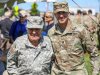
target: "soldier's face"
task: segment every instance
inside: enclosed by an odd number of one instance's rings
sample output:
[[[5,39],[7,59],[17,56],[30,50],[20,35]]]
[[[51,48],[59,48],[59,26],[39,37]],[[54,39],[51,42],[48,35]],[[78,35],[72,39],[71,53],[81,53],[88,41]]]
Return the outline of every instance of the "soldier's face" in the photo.
[[[42,29],[36,28],[29,28],[28,31],[29,40],[32,41],[40,41],[38,40],[42,37],[41,36]]]
[[[65,24],[66,23],[68,19],[68,14],[70,13],[62,11],[61,11],[56,13],[55,14],[55,15],[57,19],[60,24]]]

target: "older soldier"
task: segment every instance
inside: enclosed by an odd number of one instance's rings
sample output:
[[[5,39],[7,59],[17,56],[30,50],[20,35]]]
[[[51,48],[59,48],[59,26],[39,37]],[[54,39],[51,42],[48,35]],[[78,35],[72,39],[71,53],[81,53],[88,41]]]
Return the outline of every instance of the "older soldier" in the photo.
[[[53,54],[53,50],[52,48],[50,39],[46,36],[41,36],[42,29],[43,27],[43,23],[44,25],[42,18],[38,16],[32,16],[28,18],[27,30],[28,34],[20,37],[15,41],[9,51],[7,57],[8,55],[7,62],[7,70],[10,75],[50,75],[51,61],[52,56]]]
[[[54,13],[56,18],[58,22],[56,25],[49,30],[49,35],[52,42],[55,54],[55,59],[52,70],[52,75],[88,75],[88,72],[86,68],[85,69],[85,65],[84,56],[85,52],[89,52],[93,57],[96,56],[95,52],[97,49],[96,47],[91,40],[90,36],[83,26],[82,25],[78,25],[75,29],[73,23],[70,21],[69,16],[69,10],[68,3],[63,2],[59,3],[60,2],[55,2],[54,5]],[[92,67],[92,63],[90,63],[91,65]],[[97,74],[92,74],[95,75]],[[91,73],[90,75],[92,75]]]

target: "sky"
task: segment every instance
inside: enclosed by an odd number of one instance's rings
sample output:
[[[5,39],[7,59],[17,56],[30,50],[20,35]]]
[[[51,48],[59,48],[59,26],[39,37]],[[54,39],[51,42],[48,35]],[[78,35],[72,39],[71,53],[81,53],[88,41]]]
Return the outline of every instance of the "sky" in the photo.
[[[99,6],[100,2],[97,1],[99,0],[74,0],[81,8],[91,8],[95,9],[96,12],[99,12]],[[38,4],[38,9],[43,12],[47,11],[46,10],[47,4],[46,2],[37,2]],[[19,7],[26,10],[31,9],[31,4],[33,3],[22,3],[18,5]],[[66,1],[68,2],[69,6],[70,7],[75,8],[73,7],[77,8],[78,7],[73,1],[73,0],[58,0],[59,2]],[[51,11],[53,11],[53,6],[52,2],[48,4],[50,5],[48,7],[50,8],[47,8]]]

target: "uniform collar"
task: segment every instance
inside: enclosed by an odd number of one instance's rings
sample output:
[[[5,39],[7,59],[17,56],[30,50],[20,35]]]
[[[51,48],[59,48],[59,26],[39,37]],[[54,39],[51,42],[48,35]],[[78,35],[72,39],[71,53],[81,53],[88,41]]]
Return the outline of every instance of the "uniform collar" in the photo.
[[[33,45],[32,44],[29,40],[27,36],[26,47],[31,48],[42,48],[46,47],[46,43],[45,45],[44,40],[42,36],[41,38],[37,47],[36,47]]]

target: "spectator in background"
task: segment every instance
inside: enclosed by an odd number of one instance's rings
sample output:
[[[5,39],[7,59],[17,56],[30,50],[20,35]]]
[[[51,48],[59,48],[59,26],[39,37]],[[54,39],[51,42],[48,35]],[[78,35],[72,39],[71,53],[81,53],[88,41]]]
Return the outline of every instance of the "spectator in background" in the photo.
[[[46,12],[44,15],[44,19],[45,23],[43,31],[43,33],[41,34],[46,35],[48,34],[48,30],[53,27],[54,23],[54,16],[52,12]]]
[[[2,50],[0,48],[0,75],[2,75],[5,70],[5,65],[1,59],[1,58],[3,54]]]
[[[2,75],[2,73],[3,73],[5,69],[5,65],[3,61],[1,59],[3,55],[3,52],[0,48],[0,75]],[[1,32],[0,33],[0,47],[2,44],[3,38]]]
[[[26,29],[27,19],[27,15],[26,11],[22,10],[19,12],[19,20],[14,22],[13,23],[10,30],[9,35],[11,37],[12,41],[15,41],[16,38],[23,35],[27,33]]]
[[[76,14],[72,11],[70,11],[69,15],[71,16],[69,18],[72,20],[70,21],[74,21],[75,15]]]
[[[89,8],[88,13],[89,15],[93,15],[92,12],[91,8],[90,10]]]
[[[83,18],[81,10],[77,10],[77,13],[74,20],[76,24],[83,24]]]
[[[5,69],[6,63],[6,56],[11,44],[9,42],[9,31],[11,26],[13,22],[11,19],[10,21],[10,19],[12,12],[10,11],[6,11],[4,14],[4,19],[0,21],[0,31],[1,29],[0,34],[0,43],[1,41],[0,48],[0,75],[2,75],[2,73],[6,68]]]
[[[86,26],[88,30],[92,33],[97,33],[97,31],[98,19],[92,14],[92,10],[88,10],[88,13],[85,17],[84,15],[83,22],[85,26],[85,28]]]
[[[100,51],[100,11],[97,15],[98,21],[98,31],[97,32],[98,36],[99,46],[98,45]]]
[[[100,24],[100,13],[97,13],[97,16],[99,24]]]
[[[84,11],[82,11],[83,16],[87,15],[87,13],[84,9]]]
[[[9,38],[9,31],[13,22],[14,21],[10,20],[12,13],[11,11],[6,11],[8,12],[5,12],[4,16],[5,18],[4,19],[0,21],[0,28],[2,35],[3,33],[4,38]]]

